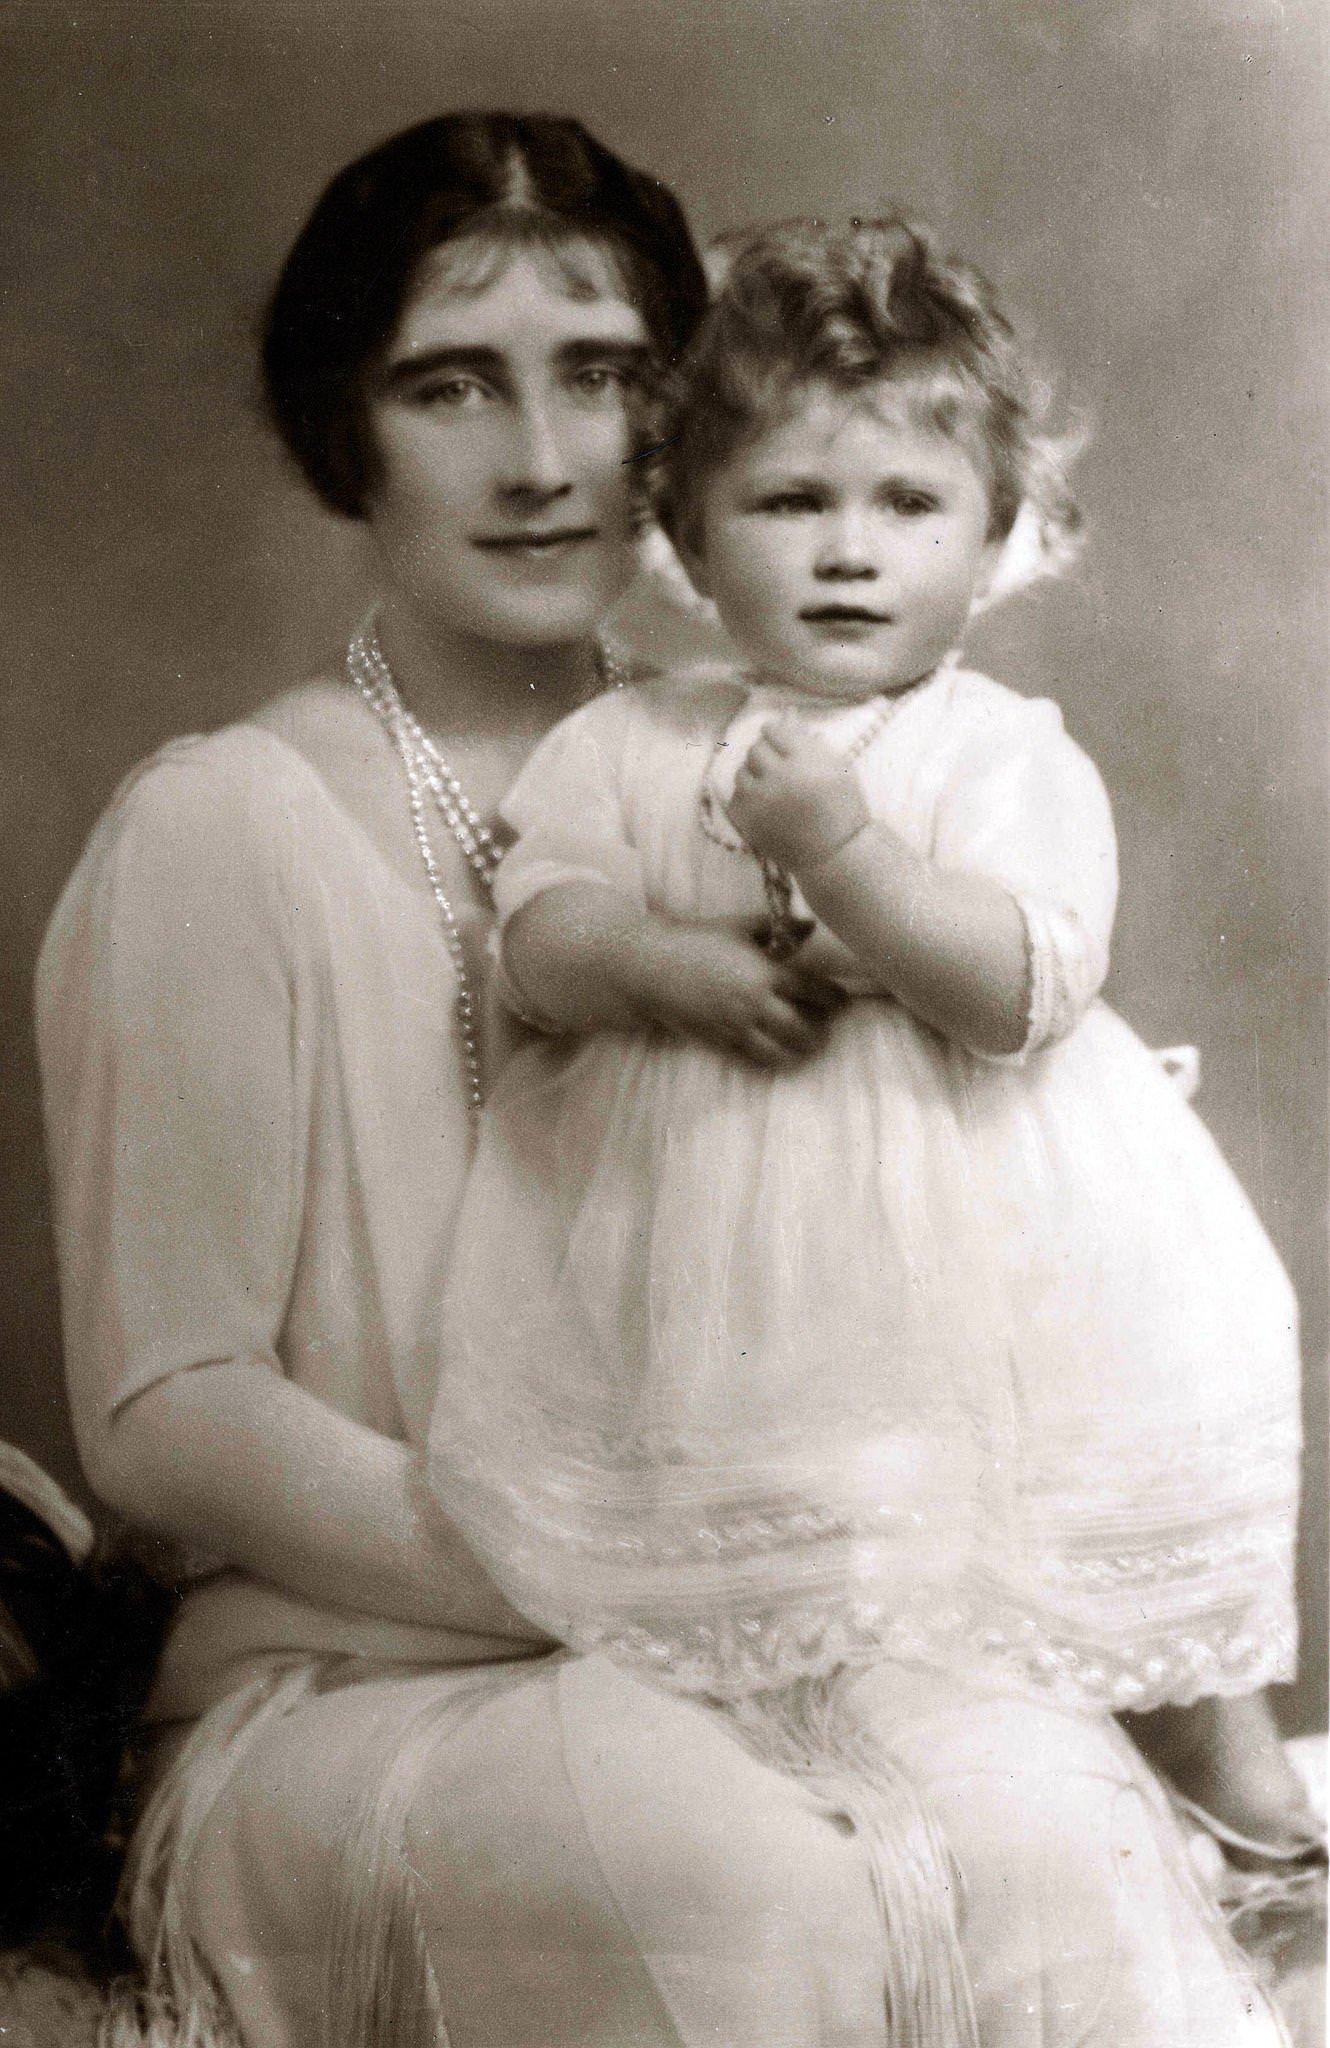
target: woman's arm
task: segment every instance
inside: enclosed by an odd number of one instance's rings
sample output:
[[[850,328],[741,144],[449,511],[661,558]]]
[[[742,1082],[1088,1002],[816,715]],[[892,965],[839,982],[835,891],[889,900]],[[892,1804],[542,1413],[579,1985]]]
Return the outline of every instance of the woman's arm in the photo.
[[[977,1051],[1000,1054],[1018,1051],[1027,1037],[1029,973],[1023,915],[1010,892],[979,874],[941,869],[871,817],[852,764],[791,723],[777,723],[758,740],[738,775],[729,815],[750,846],[794,874],[811,909],[852,952],[873,980],[933,1028]]]
[[[307,1600],[414,1622],[505,1632],[520,1627],[440,1513],[431,1513],[409,1449],[339,1413],[285,1376],[277,1353],[302,1245],[315,1087],[313,1010],[319,999],[291,906],[301,899],[287,789],[271,775],[267,753],[227,740],[173,750],[139,776],[99,828],[53,920],[38,969],[37,1012],[71,1410],[80,1452],[95,1490],[122,1514]]]
[[[668,920],[647,910],[606,883],[572,879],[545,889],[515,912],[504,932],[503,964],[510,982],[548,1028],[565,1031],[661,1029],[685,1038],[696,1038],[769,1067],[793,1064],[816,1049],[842,996],[820,979],[769,958],[751,934],[725,924]]]
[[[428,1492],[419,1454],[335,1411],[305,1390],[255,1364],[232,1359],[180,1372],[147,1388],[110,1420],[80,1431],[88,1477],[99,1495],[126,1518],[213,1553],[315,1605],[340,1607],[410,1624],[539,1640],[539,1632],[511,1608]]]

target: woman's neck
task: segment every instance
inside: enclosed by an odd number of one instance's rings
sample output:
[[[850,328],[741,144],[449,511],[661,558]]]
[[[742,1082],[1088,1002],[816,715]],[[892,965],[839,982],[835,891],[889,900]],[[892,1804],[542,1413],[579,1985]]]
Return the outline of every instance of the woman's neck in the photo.
[[[526,749],[561,717],[578,707],[598,685],[597,649],[592,639],[551,646],[517,646],[456,633],[433,625],[399,596],[391,593],[381,601],[377,616],[381,648],[404,702],[426,730],[444,740],[512,741]]]

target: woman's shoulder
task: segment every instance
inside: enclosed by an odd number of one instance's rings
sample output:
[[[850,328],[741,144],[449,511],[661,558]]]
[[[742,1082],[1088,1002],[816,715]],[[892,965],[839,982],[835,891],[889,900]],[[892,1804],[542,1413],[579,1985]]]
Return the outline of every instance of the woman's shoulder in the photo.
[[[274,801],[288,800],[292,787],[303,781],[301,753],[260,713],[212,730],[183,734],[165,741],[128,771],[114,793],[103,816],[103,823],[125,816],[169,815],[176,807],[203,802],[210,810],[231,803],[246,807],[267,797]]]
[[[241,833],[267,838],[276,822],[317,795],[321,753],[333,754],[344,743],[339,730],[345,708],[346,692],[337,693],[331,680],[316,678],[278,693],[245,718],[214,730],[181,735],[168,740],[129,771],[116,789],[93,835],[93,843],[155,831],[170,833],[175,827],[205,833],[228,821]]]
[[[47,939],[72,922],[104,914],[115,923],[172,916],[182,904],[243,902],[249,914],[263,907],[281,917],[280,904],[288,890],[293,848],[303,835],[306,814],[319,800],[319,782],[307,759],[275,728],[256,716],[214,730],[171,738],[126,773],[89,834],[53,915]]]
[[[379,735],[360,698],[337,676],[324,672],[277,691],[250,714],[243,726],[228,729],[242,734],[253,732],[278,743],[295,758],[287,767],[298,773],[301,767],[333,783],[349,758],[363,758],[368,739],[377,748]]]

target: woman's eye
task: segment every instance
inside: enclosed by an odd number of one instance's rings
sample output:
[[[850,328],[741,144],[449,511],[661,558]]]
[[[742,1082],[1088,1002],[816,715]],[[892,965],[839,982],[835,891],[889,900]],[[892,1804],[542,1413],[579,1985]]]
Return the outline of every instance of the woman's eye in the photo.
[[[618,393],[625,389],[630,381],[629,374],[619,365],[606,363],[602,364],[588,364],[576,372],[573,379],[575,388],[584,396],[596,398],[612,392]]]
[[[439,406],[455,409],[478,403],[485,395],[485,388],[477,379],[466,376],[451,376],[419,387],[416,394],[417,402],[425,406]]]

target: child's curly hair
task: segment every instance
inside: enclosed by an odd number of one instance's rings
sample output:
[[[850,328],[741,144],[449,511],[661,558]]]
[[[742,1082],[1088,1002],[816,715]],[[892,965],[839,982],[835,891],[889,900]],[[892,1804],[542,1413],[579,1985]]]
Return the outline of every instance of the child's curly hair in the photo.
[[[900,387],[913,418],[967,443],[985,469],[990,501],[990,534],[1023,559],[998,581],[1006,590],[1063,567],[1074,552],[1081,521],[1065,475],[1072,443],[1048,430],[1049,391],[1028,360],[986,280],[972,267],[939,255],[926,231],[897,216],[832,225],[813,219],[791,221],[724,239],[714,252],[722,273],[718,292],[665,396],[655,493],[657,514],[670,537],[686,537],[705,483],[751,435],[781,419],[811,385],[852,393],[886,382]]]

